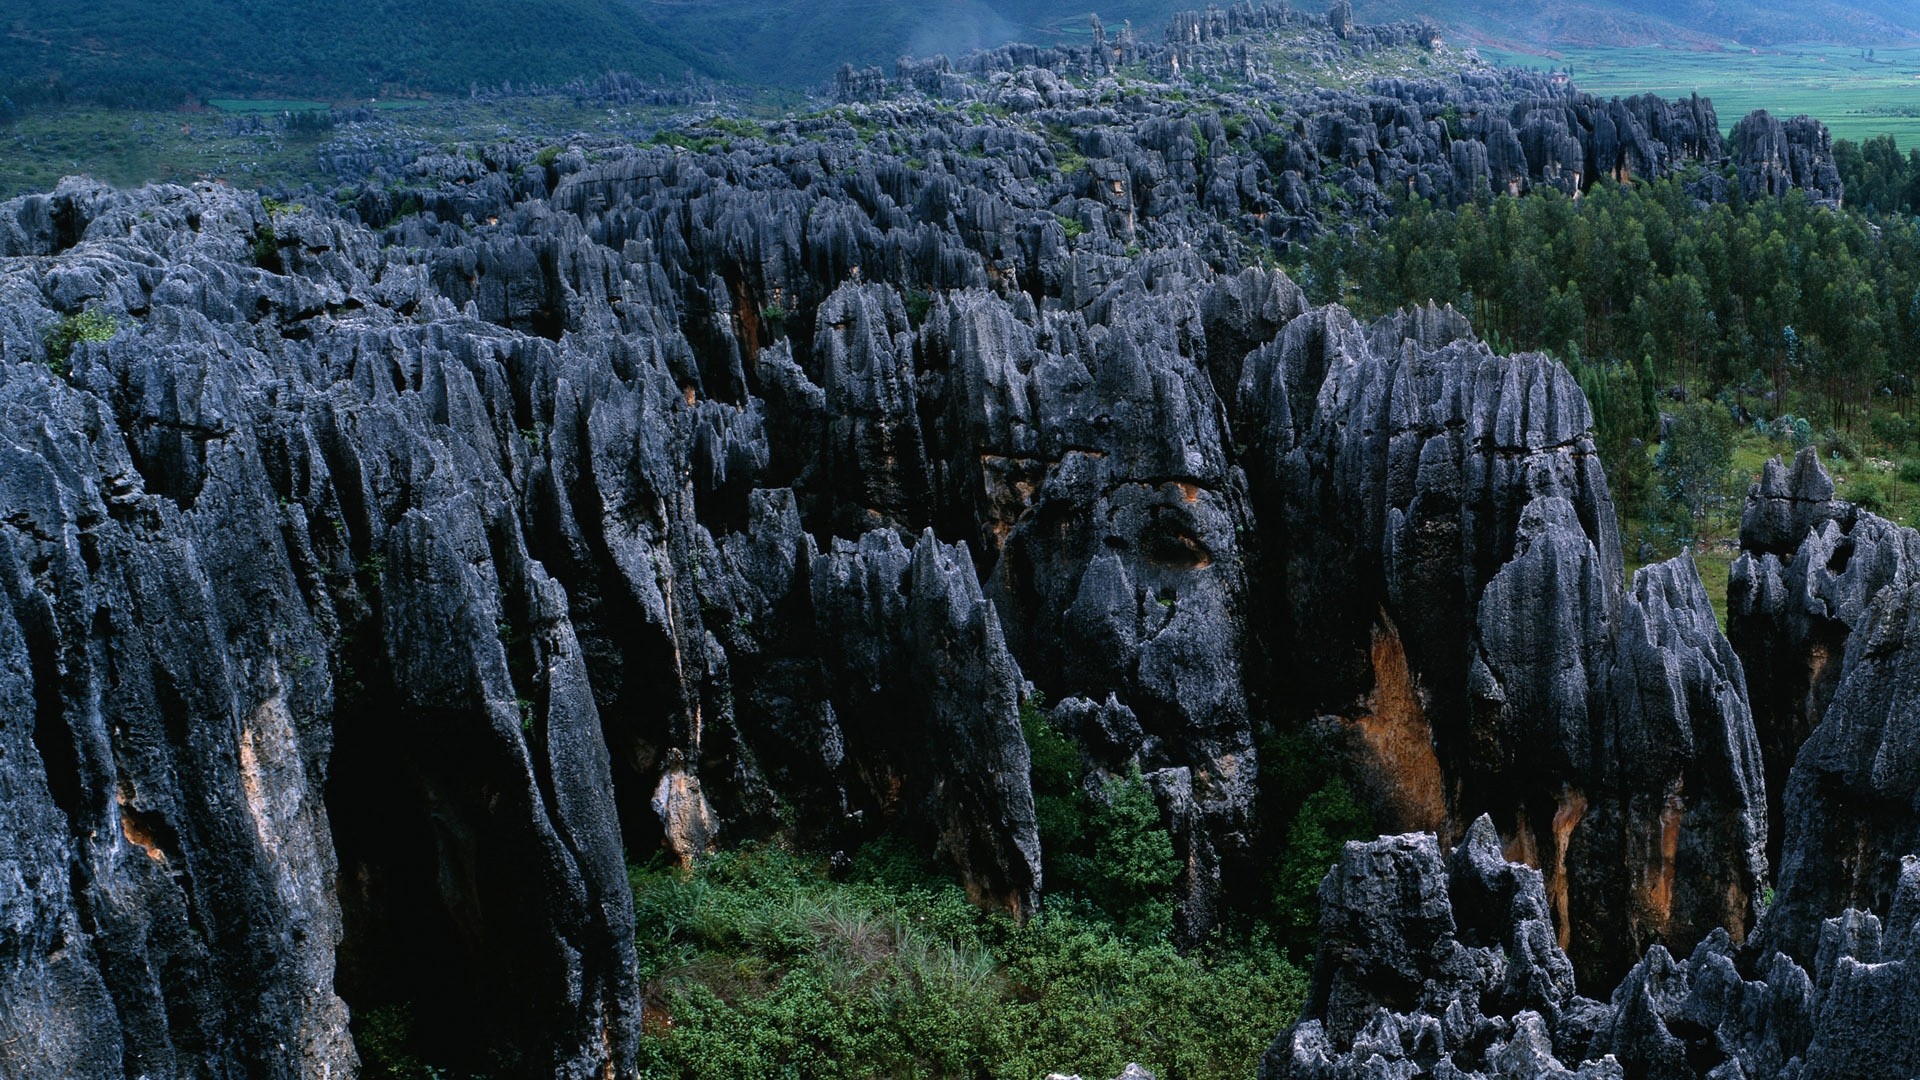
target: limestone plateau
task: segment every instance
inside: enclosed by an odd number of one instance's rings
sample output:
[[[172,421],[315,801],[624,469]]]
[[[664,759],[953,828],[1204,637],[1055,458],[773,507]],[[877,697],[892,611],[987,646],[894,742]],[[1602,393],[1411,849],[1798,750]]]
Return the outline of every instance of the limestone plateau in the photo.
[[[841,76],[845,107],[693,151],[580,142],[553,156],[515,142],[364,167],[385,182],[298,207],[212,184],[122,192],[80,179],[0,206],[0,1066],[4,1076],[352,1076],[350,1000],[429,999],[545,1076],[631,1074],[642,1014],[625,859],[784,831],[829,852],[892,832],[939,853],[979,902],[1030,913],[1045,888],[1019,706],[1037,689],[1099,778],[1141,768],[1183,859],[1178,934],[1199,942],[1275,856],[1260,810],[1259,732],[1311,732],[1396,836],[1349,848],[1322,888],[1323,940],[1306,1018],[1276,1016],[1267,1076],[1909,1077],[1920,1069],[1920,785],[1918,536],[1839,501],[1814,458],[1773,466],[1749,498],[1726,638],[1686,557],[1624,577],[1615,516],[1580,388],[1551,358],[1495,355],[1452,309],[1412,309],[1367,326],[1259,264],[1267,244],[1387,212],[1389,191],[1447,200],[1714,164],[1696,195],[1841,194],[1824,128],[1755,114],[1723,145],[1710,102],[1601,101],[1545,78],[1468,63],[1423,26],[1377,27],[1247,5],[1180,16],[1161,43],[1098,30],[1088,48],[1006,50]],[[1433,57],[1430,76],[1321,89],[1296,71],[1357,68],[1399,49]],[[54,355],[46,331],[90,309],[113,330]]]

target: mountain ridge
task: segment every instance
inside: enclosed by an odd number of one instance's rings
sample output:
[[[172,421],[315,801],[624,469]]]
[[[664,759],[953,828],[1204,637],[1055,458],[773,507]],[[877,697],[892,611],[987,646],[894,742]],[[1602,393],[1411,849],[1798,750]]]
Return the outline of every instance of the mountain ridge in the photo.
[[[405,6],[389,0],[311,0],[295,5],[261,5],[239,0],[200,0],[163,6],[110,0],[80,7],[47,0],[22,0],[0,39],[0,93],[20,103],[82,99],[163,108],[219,96],[316,97],[337,101],[465,93],[470,87],[529,82],[557,83],[614,70],[673,81],[689,74],[763,86],[801,87],[822,85],[842,62],[888,65],[901,56],[959,55],[1017,40],[1044,44],[1087,43],[1092,13],[1114,28],[1131,19],[1140,34],[1156,36],[1182,0],[1135,0],[1085,5],[1056,0],[960,0],[930,8],[868,0],[671,3],[660,0],[541,0],[533,5],[435,0]],[[1823,41],[1866,47],[1920,42],[1920,9],[1884,0],[1823,0],[1806,6],[1759,0],[1730,5],[1698,1],[1662,6],[1639,0],[1597,0],[1519,11],[1491,0],[1361,0],[1352,11],[1365,22],[1430,18],[1466,42],[1543,50],[1556,46],[1665,44],[1702,49]],[[1325,9],[1311,2],[1293,6],[1297,13],[1318,17]]]

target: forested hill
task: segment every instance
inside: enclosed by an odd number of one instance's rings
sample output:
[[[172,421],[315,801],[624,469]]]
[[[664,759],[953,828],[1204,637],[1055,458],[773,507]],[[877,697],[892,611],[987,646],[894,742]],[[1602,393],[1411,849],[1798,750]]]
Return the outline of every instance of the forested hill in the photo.
[[[345,100],[462,93],[475,84],[558,82],[613,70],[677,81],[688,73],[762,85],[807,86],[825,80],[840,63],[889,64],[900,55],[960,54],[1017,39],[1044,44],[1085,39],[1091,10],[1112,26],[1131,19],[1143,32],[1155,33],[1182,0],[943,0],[936,4],[882,0],[713,0],[699,4],[658,0],[423,0],[405,4],[390,0],[179,0],[168,5],[112,0],[77,5],[56,0],[14,0],[0,40],[0,92],[20,104],[70,98],[159,107],[220,96]],[[1814,40],[1873,46],[1920,40],[1920,9],[1901,0],[1744,0],[1734,3],[1580,0],[1568,4],[1517,6],[1498,0],[1358,0],[1354,13],[1366,20],[1432,17],[1463,41],[1534,47],[1575,44],[1763,45]],[[1293,5],[1317,14],[1319,0]]]
[[[115,104],[168,106],[199,97],[242,96],[317,98],[339,101],[398,95],[465,92],[472,83],[555,81],[617,69],[679,78],[687,70],[708,74],[711,64],[676,46],[636,14],[630,0],[303,0],[275,4],[257,0],[182,0],[164,5],[115,0],[76,4],[55,0],[15,0],[0,47],[0,89],[21,104],[72,97]]]

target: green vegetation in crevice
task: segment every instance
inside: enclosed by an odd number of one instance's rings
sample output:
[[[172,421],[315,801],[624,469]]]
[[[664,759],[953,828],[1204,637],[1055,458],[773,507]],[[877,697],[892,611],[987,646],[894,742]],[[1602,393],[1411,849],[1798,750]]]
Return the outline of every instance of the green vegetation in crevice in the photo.
[[[1043,877],[1048,893],[1092,915],[1129,939],[1145,942],[1169,939],[1173,929],[1174,897],[1182,866],[1151,790],[1136,763],[1125,774],[1108,777],[1090,792],[1079,750],[1067,736],[1056,730],[1041,710],[1043,699],[1036,691],[1021,706],[1021,719],[1031,758],[1030,775],[1043,860]]]
[[[1026,924],[973,907],[957,884],[943,879],[897,841],[882,840],[862,850],[843,879],[830,876],[822,863],[772,843],[712,855],[690,871],[654,867],[632,871],[648,1009],[642,1050],[646,1075],[661,1077],[805,1076],[809,1078],[1039,1076],[1055,1071],[1110,1076],[1137,1060],[1166,1080],[1251,1074],[1275,1029],[1299,1011],[1307,978],[1268,944],[1216,944],[1182,956],[1164,938],[1141,941],[1082,905],[1049,902]]]
[[[1336,863],[1347,840],[1372,840],[1378,832],[1371,814],[1358,800],[1324,750],[1305,732],[1270,732],[1259,741],[1260,789],[1267,828],[1282,841],[1269,864],[1268,885],[1271,907],[1264,915],[1277,939],[1293,958],[1303,961],[1312,957],[1319,921],[1318,889],[1329,868]]]
[[[69,370],[73,351],[80,343],[102,343],[111,339],[118,328],[118,321],[111,313],[96,307],[91,307],[64,319],[45,332],[43,343],[46,350],[46,364],[56,374],[64,376]]]

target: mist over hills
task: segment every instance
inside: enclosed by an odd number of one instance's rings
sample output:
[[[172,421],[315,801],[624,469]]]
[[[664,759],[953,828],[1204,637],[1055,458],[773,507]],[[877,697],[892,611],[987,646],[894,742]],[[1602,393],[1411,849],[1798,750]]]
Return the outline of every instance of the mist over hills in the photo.
[[[80,6],[51,0],[17,0],[0,41],[0,91],[20,104],[77,99],[164,108],[220,95],[344,100],[458,94],[472,86],[565,80],[615,70],[675,81],[689,74],[760,85],[806,87],[825,81],[841,63],[888,64],[901,55],[959,54],[1015,39],[1046,44],[1085,38],[1094,9],[1110,26],[1129,20],[1152,36],[1181,0],[942,0],[938,3],[780,0],[539,0],[535,3],[368,0],[302,0],[293,4],[251,0],[188,0],[162,5],[110,0]],[[1464,41],[1537,48],[1565,45],[1761,46],[1815,40],[1872,46],[1920,41],[1920,8],[1897,0],[1821,0],[1816,3],[1604,0],[1548,5],[1515,5],[1499,0],[1360,0],[1354,12],[1366,21],[1432,17]]]

